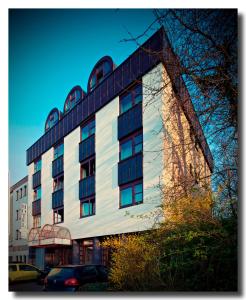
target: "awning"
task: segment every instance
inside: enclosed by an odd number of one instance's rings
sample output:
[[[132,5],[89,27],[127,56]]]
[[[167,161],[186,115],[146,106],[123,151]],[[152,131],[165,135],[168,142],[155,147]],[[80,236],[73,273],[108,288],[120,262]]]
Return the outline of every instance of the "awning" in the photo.
[[[40,247],[44,246],[65,245],[71,245],[71,236],[69,230],[66,228],[61,226],[55,225],[45,224],[41,229],[39,228],[33,228],[29,231],[28,240],[28,246]]]

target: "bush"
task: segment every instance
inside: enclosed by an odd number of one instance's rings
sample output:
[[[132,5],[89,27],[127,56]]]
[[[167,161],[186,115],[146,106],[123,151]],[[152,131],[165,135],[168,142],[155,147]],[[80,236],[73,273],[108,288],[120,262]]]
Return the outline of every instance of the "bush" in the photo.
[[[113,290],[128,291],[233,291],[237,291],[237,225],[235,219],[230,219],[218,221],[207,218],[207,220],[196,220],[192,222],[173,223],[169,222],[164,223],[159,229],[143,234],[128,235],[123,237],[108,239],[103,243],[105,247],[113,248],[112,265],[109,278]]]

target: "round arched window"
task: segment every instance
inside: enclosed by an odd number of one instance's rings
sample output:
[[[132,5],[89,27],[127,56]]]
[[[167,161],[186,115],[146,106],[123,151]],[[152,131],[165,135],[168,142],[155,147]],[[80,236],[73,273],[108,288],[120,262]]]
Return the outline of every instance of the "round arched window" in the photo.
[[[46,120],[45,127],[45,132],[47,131],[55,125],[59,120],[61,116],[61,112],[56,108],[55,108],[51,110]]]
[[[80,100],[84,98],[86,94],[82,89],[80,86],[75,86],[69,93],[66,99],[64,106],[64,113],[66,113],[72,109]]]
[[[89,92],[93,90],[100,82],[112,72],[114,68],[114,64],[111,58],[112,57],[106,56],[99,60],[93,69],[90,75],[88,83],[88,88],[87,86],[88,92]]]

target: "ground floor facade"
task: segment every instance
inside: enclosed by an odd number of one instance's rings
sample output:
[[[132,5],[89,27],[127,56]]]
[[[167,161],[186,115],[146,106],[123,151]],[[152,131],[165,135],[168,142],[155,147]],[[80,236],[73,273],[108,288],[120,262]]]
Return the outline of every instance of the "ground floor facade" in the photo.
[[[29,247],[29,263],[33,264],[41,269],[45,269],[47,267],[54,267],[58,265],[69,264],[98,264],[109,265],[110,255],[109,250],[101,247],[100,244],[103,240],[104,237],[92,237],[94,238],[71,240],[71,245],[53,244],[48,244],[44,246],[33,246]]]

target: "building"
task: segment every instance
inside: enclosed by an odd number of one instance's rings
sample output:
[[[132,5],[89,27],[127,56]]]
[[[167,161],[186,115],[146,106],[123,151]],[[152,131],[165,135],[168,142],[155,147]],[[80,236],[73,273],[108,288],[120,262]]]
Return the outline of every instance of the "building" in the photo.
[[[15,261],[22,262],[27,262],[29,253],[28,250],[28,244],[27,239],[28,231],[27,216],[28,194],[28,175],[15,184],[10,188],[9,207],[9,262]]]
[[[205,179],[213,170],[213,163],[210,151],[179,70],[178,60],[173,53],[165,33],[162,27],[120,65],[116,67],[111,58],[107,56],[98,61],[90,74],[86,93],[80,86],[76,86],[68,93],[62,113],[57,107],[51,110],[45,123],[45,132],[27,151],[28,181],[28,213],[30,257],[33,263],[42,268],[46,265],[55,265],[59,263],[107,263],[108,253],[100,247],[100,242],[105,236],[149,230],[159,221],[163,219],[163,212],[160,206],[163,200],[160,190],[160,182],[166,186],[182,175],[198,182],[198,171]],[[173,146],[185,137],[190,137],[189,152],[184,155],[183,150]],[[169,121],[163,122],[163,117],[170,115]],[[171,158],[171,164],[166,164]]]

